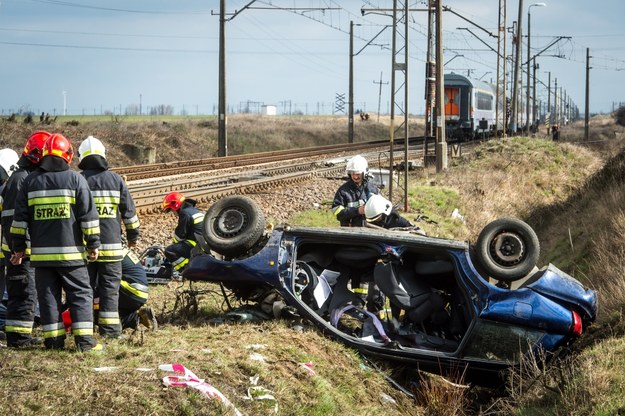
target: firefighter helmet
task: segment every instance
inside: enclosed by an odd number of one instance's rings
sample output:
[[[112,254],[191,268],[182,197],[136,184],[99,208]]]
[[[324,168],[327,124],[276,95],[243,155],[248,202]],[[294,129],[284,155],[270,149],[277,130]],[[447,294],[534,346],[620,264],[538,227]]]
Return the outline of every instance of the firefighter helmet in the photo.
[[[382,215],[389,215],[392,211],[393,206],[391,202],[384,197],[377,194],[373,194],[367,201],[365,205],[365,214],[367,221],[371,222],[375,222],[380,219]]]
[[[19,158],[18,154],[14,150],[7,148],[0,150],[0,168],[3,169],[6,176],[6,178],[10,177],[16,165]],[[0,176],[4,177],[5,175],[0,175]]]
[[[27,141],[23,150],[22,155],[34,164],[38,164],[43,156],[43,148],[45,143],[51,135],[51,133],[44,131],[36,131],[30,135]]]
[[[368,171],[368,162],[364,157],[360,155],[356,155],[350,159],[347,163],[346,170],[347,175],[354,173],[359,173],[365,175]]]
[[[57,133],[51,135],[49,139],[45,142],[43,150],[43,157],[51,155],[60,157],[65,160],[68,164],[71,163],[73,156],[73,148],[69,140],[61,134]]]
[[[92,155],[99,155],[106,159],[105,152],[105,148],[100,140],[93,136],[88,136],[80,145],[78,149],[78,155],[81,162],[85,157]]]
[[[170,210],[179,211],[183,202],[184,202],[185,198],[181,193],[177,192],[171,192],[165,196],[162,205],[163,210],[168,211]]]

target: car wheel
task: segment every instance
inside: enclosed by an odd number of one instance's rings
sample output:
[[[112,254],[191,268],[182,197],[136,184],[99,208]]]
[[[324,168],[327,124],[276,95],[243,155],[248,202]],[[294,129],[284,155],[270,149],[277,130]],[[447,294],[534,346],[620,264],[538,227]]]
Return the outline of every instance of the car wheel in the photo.
[[[536,265],[540,252],[539,240],[533,229],[523,221],[512,218],[501,218],[486,225],[479,235],[476,244],[477,261],[487,275],[495,279],[506,282],[511,282],[526,276]]]
[[[214,251],[225,256],[234,257],[244,254],[254,246],[261,238],[265,227],[265,217],[254,201],[247,197],[241,196],[228,196],[218,201],[209,208],[205,216],[203,224],[203,233],[207,244]]]

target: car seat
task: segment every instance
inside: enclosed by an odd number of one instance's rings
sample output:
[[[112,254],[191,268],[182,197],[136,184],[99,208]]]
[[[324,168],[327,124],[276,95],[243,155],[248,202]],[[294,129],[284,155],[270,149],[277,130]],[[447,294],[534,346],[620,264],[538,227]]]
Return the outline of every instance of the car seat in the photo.
[[[441,296],[426,284],[418,279],[416,274],[412,269],[397,262],[378,262],[374,269],[374,281],[385,295],[389,298],[394,318],[398,318],[402,308],[411,322],[419,325],[429,320],[436,326],[442,326],[447,323],[448,315],[444,308],[445,303]]]

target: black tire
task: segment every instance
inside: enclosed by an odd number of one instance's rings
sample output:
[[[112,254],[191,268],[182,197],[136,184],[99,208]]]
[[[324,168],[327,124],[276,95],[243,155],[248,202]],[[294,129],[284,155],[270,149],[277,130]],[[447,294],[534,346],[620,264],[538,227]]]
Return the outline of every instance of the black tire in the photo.
[[[523,221],[512,218],[501,218],[486,225],[478,237],[475,249],[478,263],[486,274],[495,279],[506,282],[512,282],[525,276],[536,266],[540,253],[540,246],[538,238],[533,229]]]
[[[209,208],[205,216],[203,224],[203,235],[209,248],[222,255],[229,257],[237,257],[243,255],[255,245],[262,237],[266,224],[264,215],[254,201],[244,196],[228,196],[218,201]]]

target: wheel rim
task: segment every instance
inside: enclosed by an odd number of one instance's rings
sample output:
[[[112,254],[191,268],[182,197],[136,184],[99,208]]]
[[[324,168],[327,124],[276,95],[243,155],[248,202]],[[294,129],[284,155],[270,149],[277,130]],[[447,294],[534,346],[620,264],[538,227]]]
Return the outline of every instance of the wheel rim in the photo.
[[[508,267],[513,266],[521,262],[525,253],[525,247],[522,239],[517,234],[506,232],[504,232],[495,237],[491,245],[491,254],[495,261],[502,266]]]
[[[229,237],[236,236],[244,230],[247,224],[247,217],[243,211],[236,209],[230,209],[221,213],[218,218],[216,225],[216,233],[222,237]]]

